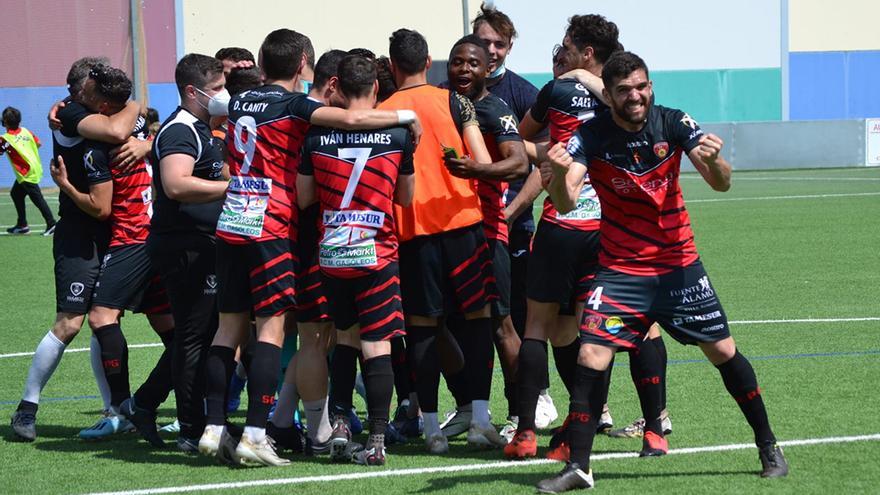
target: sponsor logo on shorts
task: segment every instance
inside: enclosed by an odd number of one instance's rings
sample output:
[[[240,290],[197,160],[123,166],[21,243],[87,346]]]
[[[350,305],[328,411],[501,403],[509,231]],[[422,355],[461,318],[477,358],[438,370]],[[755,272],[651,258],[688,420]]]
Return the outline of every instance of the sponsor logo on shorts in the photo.
[[[705,327],[700,330],[701,333],[711,333],[722,330],[725,328],[725,324],[716,324],[718,325],[714,325],[707,327]]]
[[[624,323],[620,317],[613,316],[609,318],[605,321],[605,327],[609,334],[616,335],[624,327]]]
[[[67,302],[80,303],[84,303],[85,299],[82,295],[85,289],[84,283],[79,282],[74,282],[69,285],[69,290],[71,294],[66,297]]]
[[[204,295],[215,295],[217,292],[217,280],[215,274],[209,274],[206,278],[206,286],[204,290]]]
[[[590,314],[585,317],[583,325],[587,331],[594,331],[601,327],[603,321],[601,316],[593,314]]]
[[[691,315],[681,318],[673,318],[673,325],[679,326],[683,324],[687,324],[695,322],[701,322],[710,321],[721,317],[721,310],[713,311],[713,312],[700,315]]]
[[[709,281],[708,276],[704,276],[699,279],[697,284],[683,289],[678,289],[670,291],[670,295],[673,297],[681,297],[681,304],[691,304],[715,298],[715,293]]]

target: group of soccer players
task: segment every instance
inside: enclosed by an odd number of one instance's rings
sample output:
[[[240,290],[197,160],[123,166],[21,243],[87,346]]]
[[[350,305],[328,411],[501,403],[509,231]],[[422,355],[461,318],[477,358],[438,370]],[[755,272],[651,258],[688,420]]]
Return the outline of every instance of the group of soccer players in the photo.
[[[549,394],[547,341],[570,399],[569,415],[554,433],[547,456],[567,463],[560,473],[537,484],[539,491],[552,493],[594,486],[589,461],[594,435],[613,426],[606,403],[614,352],[626,350],[644,417],[621,432],[644,437],[641,457],[667,454],[666,351],[659,328],[683,344],[700,345],[754,430],[764,477],[785,476],[789,468],[772,432],[754,371],[731,338],[726,316],[698,256],[678,181],[683,153],[715,191],[730,188],[730,166],[720,155],[723,143],[684,112],[656,105],[646,63],[623,49],[616,24],[598,15],[573,15],[552,55],[554,78],[539,91],[504,65],[517,33],[506,14],[483,6],[470,34],[454,43],[448,57],[448,81],[439,88],[427,83],[430,58],[425,38],[403,28],[391,34],[388,59],[364,49],[328,51],[317,60],[308,37],[286,28],[271,32],[263,41],[256,60],[244,49],[222,49],[213,57],[191,53],[180,60],[174,73],[181,103],[150,140],[126,73],[95,57],[76,61],[67,76],[70,96],[53,108],[53,177],[60,188],[60,219],[54,235],[57,319],[37,348],[12,425],[18,440],[34,441],[40,393],[87,316],[92,331],[92,365],[104,401],[105,417],[79,435],[88,440],[135,428],[152,446],[165,446],[156,428],[156,408],[175,391],[179,449],[234,464],[280,466],[291,462],[278,453],[284,448],[367,465],[386,464],[386,445],[422,433],[429,453],[447,453],[448,437],[467,432],[468,445],[502,449],[506,458],[521,459],[537,455],[536,432],[557,418]],[[166,348],[147,379],[132,395],[127,344],[120,325],[125,310],[145,313]],[[489,403],[496,348],[502,367],[509,422],[499,432],[490,420]],[[358,361],[362,372],[369,433],[364,446],[351,441],[359,420],[350,412]],[[441,374],[456,402],[456,412],[441,426],[437,407]],[[246,378],[248,398],[243,430],[226,418]],[[532,204],[542,190],[549,192],[536,230]],[[308,437],[303,439],[293,416],[302,399]],[[401,417],[393,422],[389,411],[395,388]]]

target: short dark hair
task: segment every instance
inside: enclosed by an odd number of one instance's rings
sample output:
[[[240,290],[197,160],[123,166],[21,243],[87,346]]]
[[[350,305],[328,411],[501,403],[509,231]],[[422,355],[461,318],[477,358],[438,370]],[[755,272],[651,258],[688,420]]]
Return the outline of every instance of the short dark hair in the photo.
[[[369,95],[377,78],[377,73],[376,64],[368,58],[357,55],[347,55],[339,64],[338,70],[339,88],[342,94],[346,97],[351,98],[364,97]]]
[[[417,74],[425,70],[427,64],[428,52],[428,45],[425,39],[421,34],[414,30],[406,29],[399,29],[394,32],[390,38],[390,45],[389,52],[392,63],[401,71],[407,75]]]
[[[125,104],[131,96],[132,90],[132,83],[123,70],[113,67],[99,64],[90,69],[88,77],[95,82],[95,89],[100,96],[116,104]]]
[[[380,56],[376,61],[377,73],[377,79],[379,83],[379,88],[377,98],[378,101],[384,101],[390,97],[397,89],[396,83],[392,74],[390,59],[384,56]]]
[[[356,55],[376,61],[376,56],[374,52],[366,48],[353,48],[346,52],[350,55]]]
[[[314,47],[309,37],[300,33],[296,33],[304,39],[303,53],[305,54],[306,58],[306,64],[310,69],[314,70],[316,62],[316,56]]]
[[[292,30],[282,28],[269,33],[264,40],[260,48],[263,71],[268,79],[272,80],[283,79],[292,79],[300,71],[300,64],[306,49],[306,44],[312,45],[306,36]]]
[[[13,107],[6,107],[2,113],[2,121],[4,126],[10,129],[16,129],[19,127],[21,120],[21,114],[19,110]]]
[[[625,78],[635,71],[640,69],[645,71],[646,78],[650,79],[649,72],[644,60],[632,52],[621,51],[613,54],[604,64],[601,77],[606,88],[610,91],[614,84],[621,79]]]
[[[210,81],[223,74],[223,66],[221,61],[213,57],[200,54],[192,53],[184,56],[178,63],[175,70],[175,81],[180,95],[183,96],[186,85],[191,85],[200,89],[204,88]]]
[[[316,88],[323,88],[331,78],[338,74],[339,62],[349,54],[343,50],[333,49],[324,53],[318,60],[315,66],[314,71],[313,86]]]
[[[507,15],[493,7],[488,7],[483,2],[480,7],[480,12],[472,22],[473,30],[475,33],[483,22],[488,24],[494,31],[511,41],[517,37],[517,32],[511,19]]]
[[[605,63],[612,53],[622,48],[618,40],[619,34],[618,28],[614,22],[609,21],[601,15],[590,14],[588,15],[575,15],[570,18],[566,33],[579,51],[583,51],[588,46],[592,47],[596,58],[601,63]]]
[[[154,108],[148,106],[146,113],[146,120],[148,125],[157,122],[159,122],[160,118],[158,111]]]
[[[82,84],[87,77],[91,68],[99,64],[109,65],[111,61],[106,57],[84,57],[75,61],[70,68],[66,78],[66,83],[70,94],[74,95],[82,89]]]
[[[262,85],[262,71],[257,67],[250,67],[248,68],[233,68],[226,77],[226,82],[225,87],[232,96],[258,87]]]
[[[458,47],[465,44],[470,44],[476,46],[482,50],[485,54],[487,62],[490,56],[488,45],[484,40],[473,34],[469,34],[461,38],[455,42],[450,51],[449,59],[451,60],[452,54],[456,49]]]
[[[239,47],[224,47],[217,51],[214,57],[219,60],[229,60],[235,62],[248,61],[256,63],[254,55],[247,49]]]

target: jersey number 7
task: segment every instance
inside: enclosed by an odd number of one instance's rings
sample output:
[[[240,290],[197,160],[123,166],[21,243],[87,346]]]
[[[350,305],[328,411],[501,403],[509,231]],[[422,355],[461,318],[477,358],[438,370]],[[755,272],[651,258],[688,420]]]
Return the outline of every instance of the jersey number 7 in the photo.
[[[371,148],[338,148],[338,154],[339,158],[346,159],[354,159],[354,165],[344,193],[340,208],[347,208],[349,207],[363,171],[370,157],[371,152]]]

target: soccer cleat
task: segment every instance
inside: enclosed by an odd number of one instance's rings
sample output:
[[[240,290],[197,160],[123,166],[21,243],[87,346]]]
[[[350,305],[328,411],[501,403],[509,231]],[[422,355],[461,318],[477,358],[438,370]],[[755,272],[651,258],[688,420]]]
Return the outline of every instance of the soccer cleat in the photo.
[[[288,428],[283,428],[277,427],[273,422],[268,422],[266,430],[268,435],[275,441],[276,445],[279,449],[285,449],[295,453],[302,453],[305,449],[303,434],[301,430],[295,424]]]
[[[163,432],[176,433],[180,433],[180,426],[179,422],[176,418],[175,421],[160,428],[159,427],[159,431]]]
[[[383,435],[370,435],[367,447],[352,454],[351,459],[354,463],[367,466],[378,466],[385,465],[386,461],[386,454]]]
[[[503,448],[508,444],[507,440],[497,432],[491,424],[484,426],[472,423],[467,433],[467,444],[472,447],[483,448]]]
[[[644,435],[643,440],[643,447],[639,454],[639,457],[647,457],[662,456],[668,454],[668,443],[665,437],[659,435],[651,431],[647,431]]]
[[[616,430],[612,430],[607,433],[610,436],[616,438],[641,438],[644,434],[644,428],[645,422],[643,418],[638,418],[630,424],[623,428]],[[664,436],[672,434],[672,425],[671,420],[668,415],[664,416],[661,416],[661,428],[662,426]]]
[[[606,433],[613,428],[613,419],[610,413],[607,403],[603,409],[602,413],[599,419],[597,426],[597,433]]]
[[[506,424],[502,428],[499,433],[509,443],[513,438],[516,433],[518,426],[518,416],[512,416],[508,418]]]
[[[153,446],[162,448],[165,447],[165,443],[158,434],[156,423],[156,413],[137,407],[132,396],[121,403],[120,408],[120,412],[127,420],[131,422],[143,438],[149,442]],[[197,446],[195,450],[197,452]]]
[[[56,228],[56,224],[48,225],[46,229],[41,235],[46,237],[51,236],[53,235]]]
[[[448,453],[449,447],[447,438],[441,433],[437,433],[426,437],[425,443],[427,451],[432,454],[439,455]]]
[[[234,464],[234,454],[237,444],[235,440],[223,425],[207,425],[201,438],[198,443],[198,450],[201,454],[217,458],[221,462],[225,464]]]
[[[594,483],[591,469],[586,473],[581,470],[579,465],[575,463],[568,463],[556,476],[542,480],[536,486],[538,492],[543,493],[558,493],[578,489],[588,489],[593,488]]]
[[[330,459],[334,462],[348,462],[351,458],[348,445],[352,437],[352,432],[345,420],[342,416],[335,416],[333,424],[333,429],[329,439],[330,447]]]
[[[759,456],[762,466],[762,471],[760,476],[764,478],[770,478],[783,477],[788,474],[788,465],[781,447],[774,443],[759,448]]]
[[[558,413],[552,399],[549,394],[545,392],[539,395],[536,407],[535,416],[535,426],[540,429],[547,429],[558,417]]]
[[[468,432],[472,419],[472,413],[471,404],[466,404],[447,414],[445,421],[440,425],[443,435],[448,438],[452,438],[462,434]]]
[[[184,453],[192,455],[199,455],[199,439],[195,439],[179,436],[178,437],[176,442],[178,450]]]
[[[407,437],[400,433],[393,423],[388,423],[386,428],[385,435],[385,442],[387,445],[404,444],[408,441]]]
[[[11,418],[11,425],[13,433],[13,439],[26,442],[33,442],[36,438],[36,417],[34,413],[16,410]]]
[[[84,440],[100,440],[116,433],[127,433],[135,430],[134,425],[124,417],[111,411],[104,410],[102,416],[94,425],[79,432],[79,437]]]
[[[229,385],[228,392],[228,398],[226,408],[226,413],[231,413],[236,411],[239,409],[241,402],[241,394],[247,383],[247,379],[239,377],[237,373],[233,372]]]
[[[567,416],[562,425],[552,430],[552,435],[548,446],[552,449],[558,447],[562,443],[568,441],[568,435],[569,417]]]
[[[424,424],[422,416],[416,416],[412,418],[407,417],[405,411],[402,422],[395,422],[396,427],[401,434],[408,438],[417,438],[423,435],[424,428]]]
[[[547,452],[546,457],[548,459],[563,462],[569,462],[570,458],[570,450],[569,446],[567,442],[562,442],[556,447]]]
[[[510,459],[523,459],[536,456],[537,452],[537,444],[534,430],[525,430],[523,431],[518,431],[511,442],[504,447],[504,456]]]
[[[247,434],[243,435],[234,452],[234,459],[239,464],[247,466],[282,466],[291,464],[289,459],[282,458],[277,455],[273,439],[265,435],[261,442],[253,442]]]
[[[30,227],[26,225],[24,226],[15,226],[6,229],[7,233],[13,235],[21,235],[30,233]]]
[[[313,456],[326,455],[330,453],[331,444],[329,439],[322,443],[314,443],[311,439],[307,437],[306,439],[304,452],[306,456]]]

